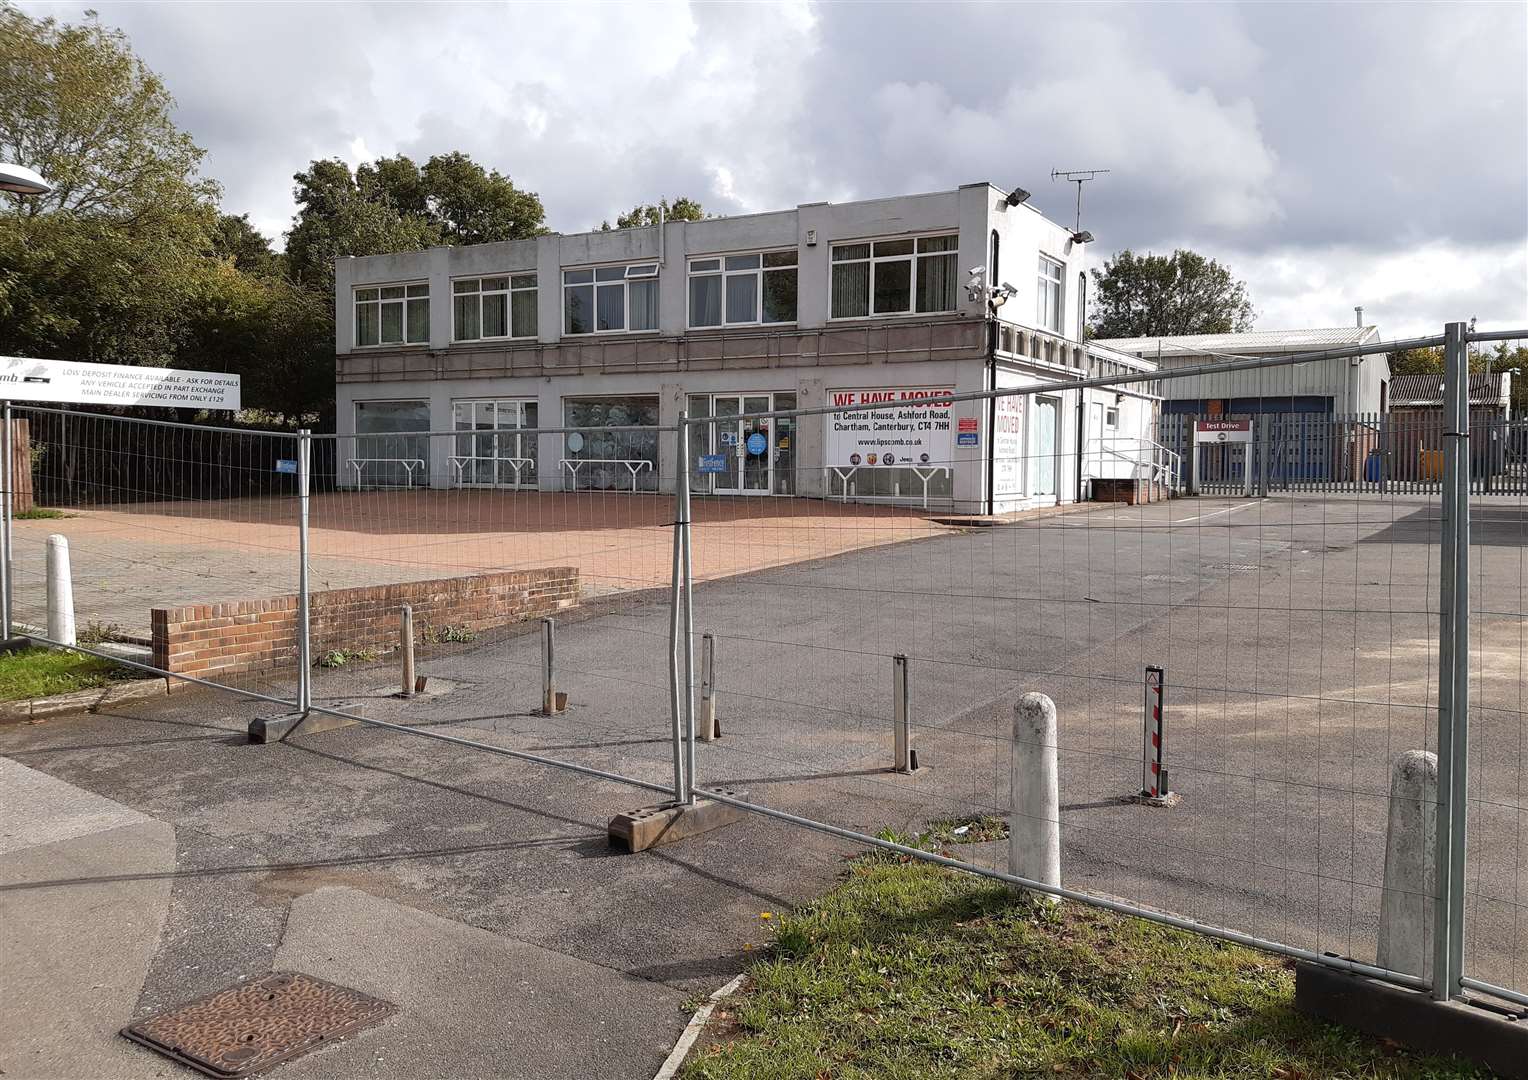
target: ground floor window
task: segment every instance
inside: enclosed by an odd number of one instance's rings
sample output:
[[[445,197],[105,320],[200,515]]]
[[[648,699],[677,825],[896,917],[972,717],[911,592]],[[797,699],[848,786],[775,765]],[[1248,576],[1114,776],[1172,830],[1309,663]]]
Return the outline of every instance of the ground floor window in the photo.
[[[520,429],[537,427],[538,405],[534,400],[491,399],[454,402],[453,408],[455,431],[471,433],[457,435],[451,459],[451,483],[460,486],[511,487],[535,487],[537,483],[537,435],[519,435]]]
[[[658,491],[658,447],[659,399],[655,396],[621,396],[564,400],[564,426],[581,429],[564,434],[564,455],[559,463],[562,486],[567,490]],[[634,427],[650,430],[609,430]]]
[[[709,420],[691,427],[690,465],[692,491],[697,494],[722,494],[791,495],[797,491],[796,444],[797,423],[795,417],[761,417],[756,414],[796,409],[796,392],[754,392],[699,395],[689,395],[687,406],[690,417]]]
[[[341,463],[341,482],[361,487],[390,486],[422,486],[428,482],[429,442],[430,410],[428,399],[355,402],[355,436],[352,455]]]

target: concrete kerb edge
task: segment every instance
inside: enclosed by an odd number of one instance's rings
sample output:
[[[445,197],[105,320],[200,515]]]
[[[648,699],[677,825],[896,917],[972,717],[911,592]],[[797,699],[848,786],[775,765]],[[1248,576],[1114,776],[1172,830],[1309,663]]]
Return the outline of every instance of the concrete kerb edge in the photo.
[[[712,1013],[721,1002],[742,987],[749,977],[745,973],[737,976],[710,995],[708,999],[693,1015],[671,1052],[654,1076],[654,1080],[670,1080],[677,1075],[692,1048],[702,1033]]]
[[[108,705],[168,695],[173,692],[174,677],[153,676],[149,678],[109,683],[105,686],[45,697],[12,702],[0,703],[0,723],[17,723],[80,712],[95,712]]]

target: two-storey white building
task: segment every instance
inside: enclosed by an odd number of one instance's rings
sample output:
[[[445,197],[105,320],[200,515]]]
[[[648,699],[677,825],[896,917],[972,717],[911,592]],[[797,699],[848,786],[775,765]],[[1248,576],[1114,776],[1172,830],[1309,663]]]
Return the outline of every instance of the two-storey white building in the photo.
[[[1093,373],[1155,370],[1150,361],[1082,344],[1085,243],[1013,194],[979,182],[948,191],[647,227],[336,260],[336,339],[341,484],[667,490],[674,474],[673,438],[659,433],[683,412],[708,419],[691,451],[693,490],[699,494],[791,495],[921,502],[965,512],[1001,511],[1086,497],[1089,476],[1128,473],[1126,450],[1151,437],[1158,404],[1147,383],[1109,391],[1067,389],[1064,384]],[[747,419],[747,414],[906,399],[908,408],[844,417]],[[1038,384],[1061,383],[1042,395],[920,407],[927,396]],[[570,434],[518,435],[523,428],[602,428]]]

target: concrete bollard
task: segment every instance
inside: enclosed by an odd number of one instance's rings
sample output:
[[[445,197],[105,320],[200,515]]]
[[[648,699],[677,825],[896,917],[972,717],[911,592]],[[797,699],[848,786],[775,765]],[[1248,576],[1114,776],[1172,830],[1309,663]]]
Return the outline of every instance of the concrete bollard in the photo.
[[[697,735],[701,742],[711,742],[720,737],[721,733],[716,714],[715,684],[715,643],[713,634],[707,633],[702,636],[701,692],[698,708],[698,728]]]
[[[1434,862],[1438,796],[1438,765],[1435,753],[1413,750],[1397,756],[1392,771],[1377,951],[1378,966],[1429,979],[1432,954],[1429,925],[1435,888]]]
[[[399,696],[406,699],[415,696],[415,646],[412,609],[410,604],[403,604],[400,611],[400,637],[401,683]]]
[[[1055,704],[1047,695],[1026,692],[1016,705],[1012,731],[1008,873],[1060,887],[1060,850],[1057,721]],[[1038,894],[1054,902],[1059,899],[1049,894]]]
[[[47,633],[50,640],[58,644],[72,646],[77,643],[68,540],[61,533],[48,536],[46,552],[47,596]]]

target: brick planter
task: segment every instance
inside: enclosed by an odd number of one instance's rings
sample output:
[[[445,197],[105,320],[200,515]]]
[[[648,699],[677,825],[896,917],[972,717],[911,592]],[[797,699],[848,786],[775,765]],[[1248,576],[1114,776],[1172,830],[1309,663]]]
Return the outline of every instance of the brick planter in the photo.
[[[313,592],[310,597],[311,632],[315,650],[389,650],[398,644],[398,610],[405,602],[412,606],[416,628],[456,626],[478,633],[512,622],[548,615],[578,603],[578,570],[572,566]],[[153,665],[176,674],[219,677],[296,661],[297,651],[297,596],[151,609]]]

